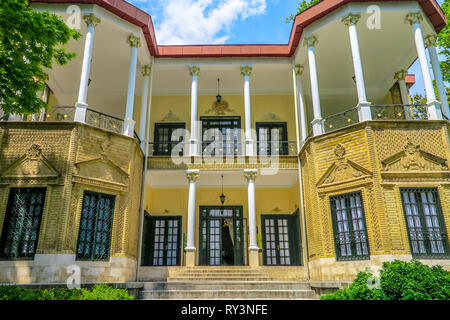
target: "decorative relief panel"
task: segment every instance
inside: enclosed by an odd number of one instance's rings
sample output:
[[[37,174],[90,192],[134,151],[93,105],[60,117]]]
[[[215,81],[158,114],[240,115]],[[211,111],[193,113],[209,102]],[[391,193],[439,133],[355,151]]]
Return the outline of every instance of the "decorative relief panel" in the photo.
[[[220,103],[216,101],[213,102],[210,108],[204,111],[205,114],[222,115],[232,114],[237,114],[237,112],[233,109],[231,109],[228,102],[224,100],[223,99]]]
[[[172,110],[168,110],[170,111],[160,120],[163,122],[176,122],[183,121],[175,114],[174,114]]]
[[[26,183],[33,184],[43,183],[44,184],[54,184],[59,183],[60,174],[42,153],[41,147],[34,143],[27,151],[26,153],[15,161],[5,170],[0,175],[0,184],[6,184],[15,183],[18,181],[22,181]]]
[[[338,160],[334,162],[325,173],[319,180],[317,184],[318,187],[322,187],[339,183],[351,181],[357,179],[361,179],[372,176],[371,172],[345,157],[346,151],[344,147],[339,143],[335,148],[335,154]]]

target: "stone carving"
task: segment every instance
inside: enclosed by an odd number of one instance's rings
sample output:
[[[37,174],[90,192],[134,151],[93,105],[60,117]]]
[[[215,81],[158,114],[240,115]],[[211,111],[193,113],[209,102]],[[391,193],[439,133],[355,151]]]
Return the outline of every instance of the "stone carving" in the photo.
[[[160,120],[164,122],[171,121],[181,121],[181,120],[178,116],[174,114],[172,110],[169,110],[168,114],[164,116],[164,117]]]
[[[367,176],[371,176],[372,173],[355,163],[349,160],[345,157],[346,151],[343,145],[337,144],[335,148],[334,152],[337,159],[330,167],[318,182],[318,186],[341,182],[348,181]]]
[[[60,176],[59,172],[55,168],[43,155],[40,145],[34,144],[26,151],[28,152],[18,159],[11,165],[0,175],[0,179],[31,179],[29,178],[38,179],[55,180]]]
[[[246,66],[241,66],[240,71],[241,71],[241,75],[246,76],[250,76],[252,74],[253,68],[251,66],[245,65]]]
[[[200,67],[195,65],[191,65],[193,66],[189,66],[189,71],[191,76],[199,76],[200,74]]]
[[[139,48],[141,44],[140,39],[139,37],[132,34],[127,38],[127,43],[132,47],[134,47]]]
[[[220,103],[216,101],[213,102],[210,109],[206,110],[205,113],[206,114],[224,115],[229,114],[236,114],[237,112],[229,107],[229,105],[227,101],[223,100]]]
[[[258,174],[258,170],[254,169],[247,169],[249,170],[244,170],[244,176],[247,180],[250,184],[250,182],[254,182]]]
[[[314,47],[318,42],[318,38],[314,35],[309,36],[311,37],[306,37],[304,40],[304,42],[305,46],[310,47]]]
[[[301,64],[297,64],[294,66],[295,74],[298,75],[302,75],[304,70],[304,66],[300,65]]]
[[[349,14],[342,18],[342,22],[347,26],[355,25],[359,20],[361,17],[361,15],[359,14],[349,13]]]
[[[420,23],[421,20],[423,20],[423,18],[420,12],[409,12],[405,17],[405,23],[410,23],[408,24],[412,25],[416,23]]]
[[[101,19],[97,17],[92,13],[83,16],[83,20],[84,20],[87,26],[91,26],[96,27],[101,21]]]
[[[381,162],[383,171],[424,171],[428,170],[433,171],[448,171],[449,169],[446,159],[442,158],[421,150],[419,145],[414,143],[408,139],[407,143],[404,146],[403,150],[389,157]]]
[[[193,182],[195,183],[198,179],[199,175],[199,171],[197,170],[187,170],[186,172],[186,176],[189,182]]]

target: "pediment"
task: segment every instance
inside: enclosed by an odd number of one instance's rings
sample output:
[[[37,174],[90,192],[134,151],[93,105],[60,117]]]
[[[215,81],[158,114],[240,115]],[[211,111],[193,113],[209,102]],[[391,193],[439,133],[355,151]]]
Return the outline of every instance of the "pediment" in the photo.
[[[434,172],[443,171],[450,171],[446,159],[445,159],[421,150],[419,145],[416,145],[410,141],[404,146],[404,150],[400,151],[382,161],[381,160],[382,167],[382,171],[387,172],[414,172],[421,171],[419,172],[428,171]]]
[[[61,174],[57,170],[42,153],[40,146],[34,143],[27,151],[26,154],[22,155],[0,174],[0,179],[5,180],[19,179],[22,180],[27,179],[40,180],[38,179],[57,180]]]
[[[344,157],[345,153],[345,149],[342,145],[338,144],[335,149],[335,153],[338,159],[333,163],[331,165],[319,180],[316,186],[325,186],[362,179],[367,177],[371,177],[372,173],[368,170],[364,168],[356,163]]]
[[[78,177],[102,181],[124,185],[128,184],[129,176],[127,172],[126,172],[112,161],[104,157],[100,157],[93,159],[89,160],[80,162],[75,164],[75,170],[74,175]]]

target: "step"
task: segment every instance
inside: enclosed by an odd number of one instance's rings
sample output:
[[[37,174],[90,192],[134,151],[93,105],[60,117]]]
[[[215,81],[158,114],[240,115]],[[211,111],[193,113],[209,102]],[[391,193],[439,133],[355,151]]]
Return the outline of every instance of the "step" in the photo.
[[[317,299],[316,293],[312,290],[142,290],[140,296],[142,300],[159,299],[236,299]]]
[[[305,282],[295,282],[273,281],[248,281],[244,282],[240,281],[228,281],[224,282],[204,281],[192,281],[190,282],[148,282],[144,283],[144,290],[201,290],[205,289],[210,290],[238,290],[242,289],[257,290],[265,290],[263,289],[273,290],[277,289],[284,290],[311,290],[309,283]]]
[[[275,281],[276,279],[268,277],[210,277],[206,278],[190,277],[171,277],[167,278],[168,283],[169,282],[176,282],[203,281]]]

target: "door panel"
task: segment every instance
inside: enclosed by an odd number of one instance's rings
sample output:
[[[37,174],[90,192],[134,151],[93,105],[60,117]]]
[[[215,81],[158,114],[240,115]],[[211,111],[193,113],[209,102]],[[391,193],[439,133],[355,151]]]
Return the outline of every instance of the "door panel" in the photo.
[[[256,129],[258,137],[258,154],[261,155],[272,155],[270,154],[288,155],[287,128],[286,122],[256,122]]]
[[[297,265],[301,264],[300,253],[300,246],[299,238],[300,230],[296,221],[298,218],[298,214],[294,213],[293,215],[262,215],[263,245],[263,257],[265,265]]]
[[[154,217],[147,215],[144,224],[144,234],[143,265],[154,266],[167,266],[180,265],[181,237],[181,217]]]

